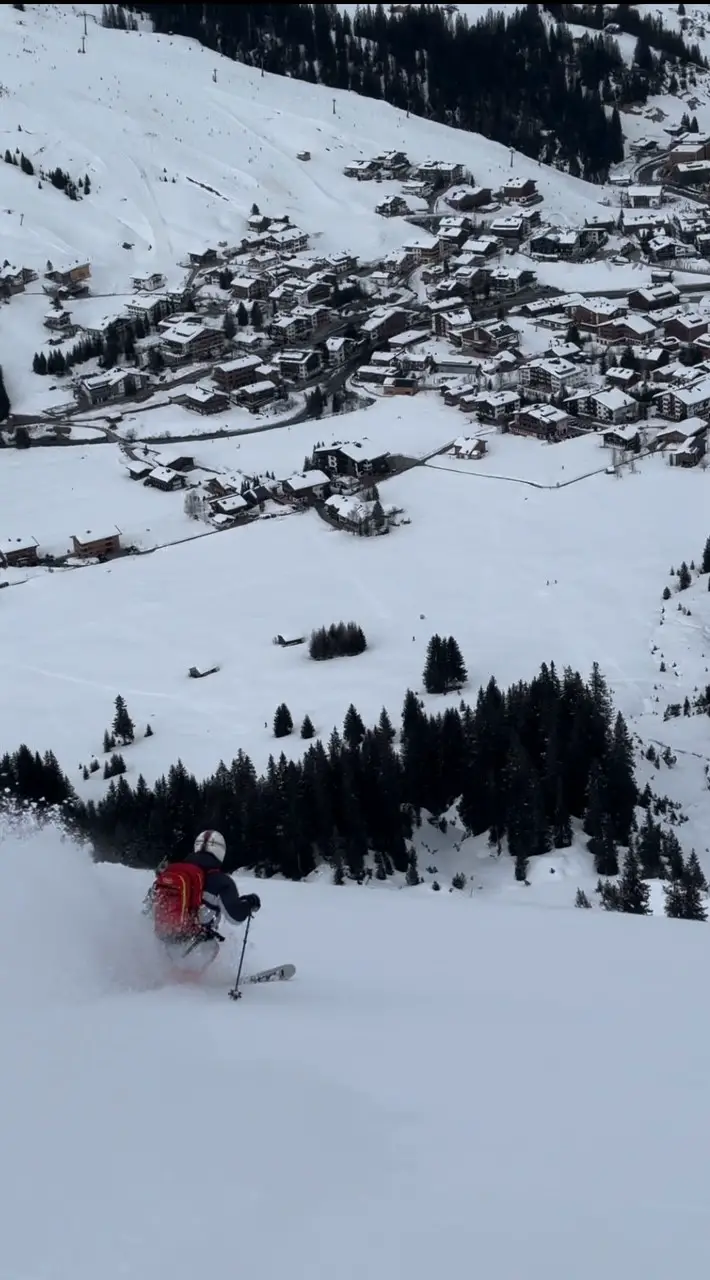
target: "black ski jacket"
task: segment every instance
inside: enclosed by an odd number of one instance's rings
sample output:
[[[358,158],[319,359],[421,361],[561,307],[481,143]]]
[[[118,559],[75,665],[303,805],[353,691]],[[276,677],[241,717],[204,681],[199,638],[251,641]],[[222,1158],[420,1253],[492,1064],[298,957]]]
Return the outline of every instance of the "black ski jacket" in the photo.
[[[194,852],[184,858],[185,862],[199,867],[206,872],[203,895],[203,904],[218,911],[222,910],[233,923],[240,924],[246,920],[249,914],[249,907],[241,896],[233,879],[223,871],[221,863],[214,855],[208,852]]]

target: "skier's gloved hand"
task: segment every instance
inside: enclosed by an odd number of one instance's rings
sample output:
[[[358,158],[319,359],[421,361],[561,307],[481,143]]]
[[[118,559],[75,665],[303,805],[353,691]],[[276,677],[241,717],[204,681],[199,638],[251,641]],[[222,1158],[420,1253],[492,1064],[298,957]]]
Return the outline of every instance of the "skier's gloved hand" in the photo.
[[[254,915],[260,910],[261,904],[260,899],[257,894],[246,894],[242,899],[243,902],[248,908],[250,915]]]

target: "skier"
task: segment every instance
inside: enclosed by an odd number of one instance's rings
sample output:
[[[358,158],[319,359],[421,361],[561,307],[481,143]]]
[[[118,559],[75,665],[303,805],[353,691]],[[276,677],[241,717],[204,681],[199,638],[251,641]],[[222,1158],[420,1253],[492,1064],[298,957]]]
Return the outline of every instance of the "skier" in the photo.
[[[222,865],[226,855],[226,843],[220,831],[208,830],[197,835],[192,853],[179,862],[162,864],[146,900],[146,910],[152,911],[156,933],[176,968],[183,973],[201,974],[213,963],[219,951],[219,943],[225,940],[218,931],[222,911],[232,924],[241,924],[259,911],[261,904],[257,894],[241,896],[232,877],[224,871]]]

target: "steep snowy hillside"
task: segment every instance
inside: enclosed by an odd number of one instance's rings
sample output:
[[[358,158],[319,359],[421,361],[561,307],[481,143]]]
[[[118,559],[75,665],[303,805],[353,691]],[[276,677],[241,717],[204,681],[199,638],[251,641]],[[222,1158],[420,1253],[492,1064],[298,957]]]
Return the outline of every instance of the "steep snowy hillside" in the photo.
[[[270,883],[264,886],[248,967],[293,959],[300,972],[290,985],[248,989],[238,1006],[226,999],[240,935],[201,988],[154,987],[160,973],[148,927],[138,915],[146,880],[121,868],[93,866],[49,829],[24,841],[0,833],[4,891],[0,901],[0,1086],[4,1099],[0,1136],[7,1175],[3,1192],[2,1271],[9,1279],[85,1280],[242,1274],[256,1280],[294,1275],[345,1280],[466,1280],[474,1273],[492,1280],[599,1280],[599,1276],[638,1275],[650,1280],[702,1274],[710,1261],[706,1224],[708,1193],[707,1035],[703,1016],[707,933],[694,924],[579,913],[507,911],[413,889],[393,894]]]
[[[92,291],[96,294],[127,291],[131,273],[158,270],[173,281],[183,277],[176,265],[188,251],[240,238],[253,202],[269,213],[287,213],[324,248],[349,249],[370,260],[411,237],[412,227],[403,220],[377,217],[373,207],[400,184],[358,183],[342,174],[344,164],[391,147],[405,150],[415,160],[452,158],[473,171],[476,182],[495,187],[512,168],[508,150],[483,138],[430,123],[366,98],[265,74],[223,58],[188,40],[103,29],[98,20],[102,6],[89,4],[83,55],[84,10],[77,6],[27,5],[23,14],[8,5],[0,7],[0,126],[5,148],[22,150],[36,168],[62,168],[75,180],[89,174],[91,193],[79,202],[9,165],[0,167],[3,197],[0,224],[4,258],[41,269],[48,259],[87,255],[93,260]],[[515,174],[535,176],[542,194],[554,200],[562,221],[580,219],[601,197],[601,190],[517,157]],[[296,159],[303,150],[311,151],[311,161]]]

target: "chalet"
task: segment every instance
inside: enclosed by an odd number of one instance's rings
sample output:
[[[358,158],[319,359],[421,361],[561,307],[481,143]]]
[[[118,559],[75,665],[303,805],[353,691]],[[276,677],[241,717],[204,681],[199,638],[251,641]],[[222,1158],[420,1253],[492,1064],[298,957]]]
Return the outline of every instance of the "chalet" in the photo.
[[[465,243],[464,252],[468,255],[470,255],[473,262],[486,260],[497,255],[500,249],[500,245],[498,239],[493,235],[484,235],[469,238]]]
[[[659,346],[639,347],[635,349],[635,360],[640,374],[653,374],[661,367],[668,362],[668,352]],[[607,379],[610,380],[609,375],[611,371],[607,370]],[[628,385],[620,383],[617,385]]]
[[[621,366],[616,366],[611,368],[607,369],[606,378],[608,382],[623,390],[627,389],[637,381],[639,376],[635,369],[628,368]]]
[[[674,316],[664,324],[664,332],[666,337],[673,337],[686,344],[693,342],[699,337],[707,332],[709,327],[709,320],[707,316],[699,312],[691,312]]]
[[[346,363],[353,345],[353,340],[345,337],[339,337],[337,336],[326,339],[325,345],[328,356],[329,365],[332,370],[341,367]]]
[[[551,442],[560,440],[566,437],[570,421],[569,415],[563,410],[551,404],[542,403],[538,404],[527,405],[521,408],[515,419],[510,425],[509,429],[512,434],[529,435]]]
[[[450,184],[463,182],[464,170],[462,165],[450,162],[437,160],[428,160],[416,167],[415,176],[421,180],[439,183],[446,182]]]
[[[621,210],[620,217],[620,229],[626,234],[642,240],[648,239],[655,234],[665,231],[669,225],[669,219],[663,212],[652,210],[635,210],[626,208]]]
[[[520,178],[511,178],[503,184],[502,193],[506,199],[519,201],[531,199],[537,195],[537,185],[536,181],[530,178],[526,179]]]
[[[393,194],[388,196],[379,204],[375,208],[375,212],[380,215],[386,217],[405,216],[411,212],[404,198],[397,194]]]
[[[473,319],[469,309],[464,307],[457,310],[437,310],[432,314],[431,331],[438,337],[449,338],[454,330],[470,329],[473,323]]]
[[[663,430],[658,433],[651,447],[654,452],[663,452],[667,454],[671,465],[682,466],[695,466],[706,453],[708,426],[707,422],[700,418],[691,418],[683,422],[682,429],[676,427]]]
[[[639,406],[637,401],[621,389],[612,387],[613,388],[592,394],[590,398],[592,413],[601,422],[616,424],[635,421],[639,415]]]
[[[681,186],[693,186],[704,185],[710,181],[710,159],[699,159],[694,161],[680,162],[675,166],[674,177],[677,184]]]
[[[630,292],[628,298],[628,304],[631,310],[648,311],[656,310],[671,306],[679,301],[681,295],[679,290],[673,285],[669,283],[663,283],[655,286],[636,289]]]
[[[631,425],[618,426],[603,433],[602,438],[604,446],[623,449],[625,451],[638,451],[640,447],[640,436],[638,427]]]
[[[440,254],[443,259],[459,252],[468,237],[468,229],[464,227],[448,227],[446,228],[440,228],[437,234],[437,239],[440,249]]]
[[[184,473],[164,466],[159,466],[152,469],[145,480],[145,486],[158,489],[164,492],[172,492],[187,487],[187,478]]]
[[[279,252],[297,253],[308,248],[308,234],[295,227],[289,227],[283,230],[275,232],[269,231],[267,239],[267,245]]]
[[[181,455],[172,459],[166,464],[169,470],[179,472],[186,474],[195,470],[195,461],[194,457],[187,455]]]
[[[45,274],[45,279],[62,286],[73,288],[88,281],[91,275],[91,267],[88,261],[78,260],[62,270],[51,267]]]
[[[223,517],[231,522],[235,520],[249,511],[249,505],[244,496],[236,493],[220,497],[211,503],[211,511],[215,514]]]
[[[581,230],[582,243],[586,245],[603,244],[608,235],[616,230],[617,223],[615,214],[610,210],[608,213],[600,213],[585,219],[584,226]]]
[[[76,384],[76,396],[93,406],[112,402],[134,394],[147,384],[146,374],[132,367],[116,367],[94,375],[80,378]]]
[[[518,213],[494,219],[489,225],[490,232],[499,239],[508,242],[520,242],[524,237],[526,229],[522,214]]]
[[[43,322],[45,327],[53,332],[74,332],[77,327],[72,324],[71,315],[68,311],[53,308],[45,314]]]
[[[371,312],[367,319],[360,325],[360,332],[363,337],[374,343],[383,342],[398,333],[402,332],[407,328],[410,317],[402,308],[392,308],[378,308]]]
[[[185,362],[206,360],[219,353],[224,348],[224,338],[221,331],[199,323],[178,322],[164,332],[161,341],[161,349],[166,363],[177,364]]]
[[[278,353],[274,358],[274,362],[277,366],[280,374],[285,380],[300,383],[306,382],[320,373],[323,366],[323,359],[322,354],[318,349],[306,350],[299,350],[293,349]]]
[[[266,291],[266,282],[263,277],[241,276],[234,276],[231,281],[230,290],[233,299],[240,301],[251,301],[264,298]]]
[[[485,439],[481,438],[459,437],[454,443],[450,451],[452,456],[459,459],[472,460],[479,460],[484,456],[487,451],[487,443]]]
[[[11,539],[0,539],[0,568],[23,568],[38,565],[38,542],[33,538],[13,538]]]
[[[394,362],[386,364],[377,364],[363,365],[358,368],[356,374],[357,380],[361,382],[369,383],[375,386],[383,386],[387,378],[393,375],[397,371]]]
[[[167,295],[158,295],[148,292],[137,293],[131,300],[126,303],[126,311],[132,319],[139,318],[148,320],[152,323],[165,316],[170,306],[170,300]]]
[[[710,136],[706,134],[692,134],[685,132],[676,142],[671,149],[668,158],[669,163],[672,169],[677,169],[680,164],[697,162],[707,159],[710,154]]]
[[[220,259],[220,256],[215,248],[209,248],[201,252],[189,252],[189,262],[191,267],[196,267],[201,268],[216,265]]]
[[[530,253],[540,256],[559,258],[569,258],[573,256],[581,249],[581,233],[576,230],[560,230],[548,228],[534,234],[530,241]]]
[[[379,171],[377,164],[372,160],[362,160],[353,162],[345,166],[343,170],[344,175],[355,178],[360,181],[364,181],[373,180]]]
[[[229,393],[254,381],[254,373],[261,363],[260,357],[255,356],[247,356],[214,365],[212,377],[216,385],[221,391]]]
[[[520,409],[520,397],[516,392],[509,390],[500,390],[496,391],[483,391],[474,394],[472,401],[475,409],[482,419],[498,423],[505,421]]]
[[[336,251],[324,256],[324,268],[334,275],[337,280],[341,280],[351,273],[357,270],[359,260],[357,255],[344,251],[340,252]]]
[[[9,297],[24,291],[26,283],[24,272],[22,268],[17,268],[13,266],[6,261],[0,270],[0,297]]]
[[[265,503],[272,497],[270,490],[265,485],[258,483],[254,487],[244,490],[241,496],[244,498],[248,508],[253,510],[258,506],[262,511]]]
[[[386,377],[383,384],[383,391],[386,396],[416,395],[420,389],[420,382],[414,374],[395,373]]]
[[[521,386],[530,392],[537,393],[542,392],[552,395],[560,395],[568,385],[572,386],[580,380],[581,374],[579,367],[562,357],[542,358],[530,360],[521,367],[519,375]]]
[[[315,502],[324,500],[330,494],[330,477],[321,470],[316,469],[292,476],[283,483],[283,492],[296,501],[308,505]]]
[[[302,150],[297,152],[296,157],[298,160],[306,162],[311,160],[311,152],[308,150]]]
[[[687,246],[681,246],[672,238],[660,231],[646,242],[646,250],[651,261],[662,262],[673,261],[679,256],[685,256],[683,250],[687,250]]]
[[[97,558],[102,561],[120,553],[121,549],[120,535],[118,532],[97,538],[92,536],[89,530],[85,537],[80,539],[72,534],[72,555],[81,559]]]
[[[274,638],[274,643],[280,647],[284,648],[289,647],[293,647],[305,643],[306,636],[296,631],[280,633]]]
[[[693,385],[685,387],[671,387],[659,394],[662,412],[664,416],[674,421],[678,421],[695,416],[710,417],[710,377],[706,376]]]
[[[491,293],[498,295],[511,295],[534,283],[535,277],[534,272],[526,269],[496,267],[487,271],[487,280]]]
[[[404,246],[404,250],[413,263],[437,262],[440,257],[440,246],[437,239],[425,233],[421,233],[421,235],[411,239]]]
[[[637,209],[660,208],[663,200],[663,187],[659,185],[631,185],[624,189],[622,199],[630,208]]]
[[[165,278],[163,274],[158,272],[155,272],[140,276],[132,276],[131,281],[134,292],[150,292],[162,288],[165,284]]]
[[[272,379],[262,378],[239,388],[234,397],[238,404],[252,412],[269,403],[275,399],[278,393],[278,387]]]
[[[625,315],[627,304],[601,297],[587,299],[573,306],[572,318],[578,328],[585,331],[596,333],[603,325]]]
[[[597,339],[610,345],[620,344],[632,346],[642,345],[653,342],[657,335],[657,328],[651,321],[640,315],[632,314],[608,321],[600,326],[596,333]]]
[[[357,478],[364,476],[386,474],[389,469],[389,452],[360,442],[353,443],[335,443],[329,446],[323,446],[314,448],[312,458],[314,467],[325,472],[329,477],[345,475]]]
[[[188,388],[171,398],[173,402],[186,409],[200,414],[204,416],[209,416],[223,412],[230,406],[229,396],[222,391],[209,386],[202,386],[198,384]]]
[[[410,167],[410,162],[405,152],[393,150],[374,157],[374,163],[377,165],[384,175],[395,178],[400,177],[408,172]]]
[[[520,342],[520,334],[504,321],[478,322],[469,327],[458,331],[461,348],[464,353],[471,351],[478,351],[490,354],[496,354],[505,350],[511,350],[518,347]]]
[[[153,469],[153,464],[149,462],[143,462],[131,459],[126,462],[126,470],[130,479],[135,482],[144,481]]]
[[[453,189],[446,196],[446,202],[452,209],[464,211],[477,208],[491,203],[491,188],[469,186],[465,185]]]

